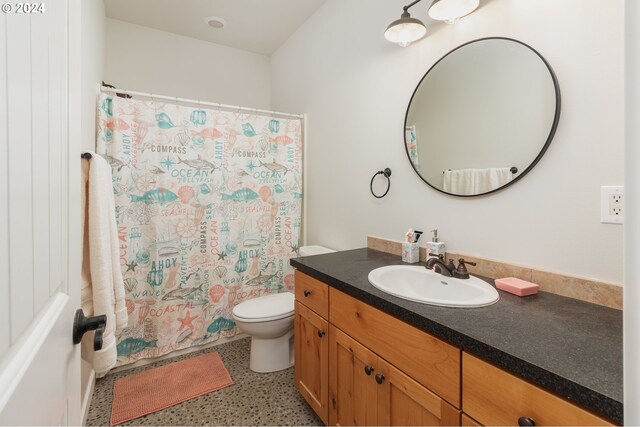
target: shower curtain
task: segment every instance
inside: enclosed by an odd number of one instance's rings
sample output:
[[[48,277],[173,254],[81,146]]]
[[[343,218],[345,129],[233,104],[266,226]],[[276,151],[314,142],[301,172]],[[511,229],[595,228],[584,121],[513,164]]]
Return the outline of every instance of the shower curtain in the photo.
[[[234,306],[253,297],[293,290],[293,275],[288,259],[297,256],[300,231],[302,192],[302,128],[300,119],[286,119],[192,107],[169,103],[123,98],[102,94],[98,103],[99,129],[97,139],[98,150],[112,166],[122,272],[124,277],[129,325],[118,338],[118,366],[144,358],[151,358],[189,347],[232,338],[238,331],[231,315]]]

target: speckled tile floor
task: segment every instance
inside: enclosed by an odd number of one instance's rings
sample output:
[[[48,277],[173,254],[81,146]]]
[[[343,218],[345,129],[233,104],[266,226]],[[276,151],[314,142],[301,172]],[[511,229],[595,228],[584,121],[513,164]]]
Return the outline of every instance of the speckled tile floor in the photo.
[[[278,425],[323,425],[320,420],[295,389],[293,368],[273,373],[263,374],[252,372],[249,368],[250,338],[245,338],[197,352],[126,371],[116,373],[97,380],[87,419],[87,426],[108,426],[111,412],[114,381],[131,374],[210,352],[218,351],[234,382],[231,386],[187,401],[172,407],[129,421],[126,425]]]

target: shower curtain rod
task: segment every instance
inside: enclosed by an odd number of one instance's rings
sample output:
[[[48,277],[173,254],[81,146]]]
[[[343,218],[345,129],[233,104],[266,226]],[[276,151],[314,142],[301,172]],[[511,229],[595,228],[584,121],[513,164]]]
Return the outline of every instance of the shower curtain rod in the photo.
[[[250,108],[224,104],[189,99],[177,97],[173,97],[143,92],[133,91],[122,89],[118,89],[102,86],[99,88],[103,92],[119,93],[127,95],[147,97],[153,100],[158,99],[174,102],[178,102],[215,107],[219,109],[223,109],[235,111],[243,111],[255,113],[264,113],[278,116],[298,118],[302,119],[305,115],[301,114],[295,114],[279,112],[261,109]]]

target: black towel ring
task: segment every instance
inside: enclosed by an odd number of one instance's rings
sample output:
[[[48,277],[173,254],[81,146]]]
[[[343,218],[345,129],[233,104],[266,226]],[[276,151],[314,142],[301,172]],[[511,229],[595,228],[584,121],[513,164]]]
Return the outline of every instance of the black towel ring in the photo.
[[[373,196],[377,198],[382,198],[386,196],[390,189],[390,179],[391,173],[392,173],[390,168],[386,168],[382,171],[379,171],[374,174],[371,180],[370,185],[370,190]],[[382,174],[386,179],[387,177],[387,188],[385,192],[381,195],[379,196],[374,193],[373,188],[373,182],[376,176]]]

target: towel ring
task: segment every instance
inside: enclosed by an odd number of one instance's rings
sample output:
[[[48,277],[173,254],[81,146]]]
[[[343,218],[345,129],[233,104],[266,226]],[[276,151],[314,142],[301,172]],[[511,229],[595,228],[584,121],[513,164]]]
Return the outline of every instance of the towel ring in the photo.
[[[382,198],[386,196],[390,189],[390,179],[391,173],[392,173],[390,168],[386,168],[382,171],[379,171],[374,174],[370,182],[370,190],[373,196],[377,198]],[[387,177],[387,188],[385,192],[381,195],[379,196],[374,193],[373,188],[373,182],[377,175],[379,175],[382,174],[386,179]]]

